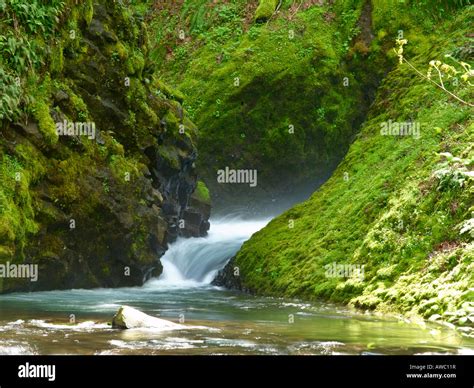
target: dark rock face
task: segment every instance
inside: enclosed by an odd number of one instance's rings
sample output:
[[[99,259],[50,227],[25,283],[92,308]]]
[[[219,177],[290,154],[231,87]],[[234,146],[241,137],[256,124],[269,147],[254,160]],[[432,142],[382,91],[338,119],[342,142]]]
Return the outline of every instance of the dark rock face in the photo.
[[[74,39],[64,41],[64,67],[58,75],[47,99],[53,121],[89,121],[95,124],[97,133],[94,140],[81,136],[60,136],[56,144],[46,144],[34,119],[26,126],[10,126],[0,146],[4,153],[15,156],[18,144],[29,148],[46,170],[28,187],[35,205],[34,222],[39,226],[37,231],[26,238],[24,247],[10,255],[0,255],[0,262],[9,261],[37,264],[39,268],[38,281],[32,282],[27,279],[4,279],[0,284],[0,292],[74,288],[115,287],[140,285],[149,277],[159,275],[162,270],[160,259],[169,244],[179,236],[204,236],[209,229],[210,205],[193,194],[197,186],[196,159],[196,127],[185,115],[179,102],[164,96],[160,89],[161,82],[154,76],[153,64],[147,60],[148,44],[144,25],[129,15],[123,5],[112,2],[94,5],[94,18],[90,21],[80,17],[75,21],[79,29]],[[0,247],[7,243],[0,240]]]
[[[224,268],[220,270],[215,278],[212,282],[213,285],[221,287],[248,292],[242,285],[239,270],[235,263],[235,258],[232,258]]]

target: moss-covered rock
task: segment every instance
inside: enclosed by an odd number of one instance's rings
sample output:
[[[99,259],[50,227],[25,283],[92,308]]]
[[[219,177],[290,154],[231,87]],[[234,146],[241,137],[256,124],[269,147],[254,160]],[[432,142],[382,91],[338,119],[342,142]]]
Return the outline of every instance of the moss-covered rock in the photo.
[[[122,3],[86,1],[83,5],[65,4],[55,20],[63,22],[51,42],[53,49],[41,52],[36,71],[27,69],[20,75],[26,79],[21,85],[30,99],[26,99],[17,119],[1,121],[0,154],[0,261],[23,262],[40,265],[38,282],[21,279],[3,279],[0,292],[62,288],[112,287],[142,284],[145,279],[161,272],[160,257],[178,235],[202,236],[207,232],[210,209],[195,206],[192,197],[198,181],[194,165],[196,160],[196,128],[186,115],[172,92],[162,93],[163,84],[156,76],[147,56],[146,34],[140,33],[145,24]],[[33,41],[39,35],[20,25],[18,33]],[[180,220],[188,218],[192,211],[194,223],[180,227]],[[0,30],[7,33],[13,26],[1,23]],[[78,128],[87,128],[87,132],[79,132]],[[0,66],[9,66],[1,59]]]
[[[203,181],[198,181],[198,182],[195,193],[194,194],[197,199],[202,202],[210,205],[211,201],[210,197],[209,190]]]
[[[274,13],[279,2],[279,0],[260,0],[259,5],[255,13],[255,18],[256,22],[262,22],[266,21],[271,18],[271,17]]]

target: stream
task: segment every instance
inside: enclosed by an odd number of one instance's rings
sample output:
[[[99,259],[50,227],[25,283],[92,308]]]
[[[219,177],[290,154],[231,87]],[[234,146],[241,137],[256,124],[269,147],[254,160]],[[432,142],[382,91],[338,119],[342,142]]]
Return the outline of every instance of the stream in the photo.
[[[268,220],[248,221],[237,219],[213,220],[209,235],[204,238],[180,239],[173,243],[162,259],[164,270],[159,278],[151,279],[141,287],[106,289],[54,291],[0,295],[0,355],[25,354],[93,354],[97,355],[124,354],[261,354],[265,355],[290,354],[474,354],[474,339],[463,337],[453,330],[428,322],[414,323],[395,316],[383,316],[351,310],[345,307],[328,303],[255,296],[216,287],[210,284],[217,273],[253,233],[265,226]],[[129,305],[148,314],[184,324],[186,328],[181,330],[165,331],[150,329],[114,330],[108,323],[121,305]]]

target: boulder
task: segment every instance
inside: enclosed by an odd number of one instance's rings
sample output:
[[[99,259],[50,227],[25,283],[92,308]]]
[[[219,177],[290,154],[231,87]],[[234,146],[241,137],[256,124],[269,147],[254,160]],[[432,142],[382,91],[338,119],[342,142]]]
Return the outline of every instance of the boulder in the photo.
[[[150,316],[136,309],[129,306],[121,306],[113,318],[112,323],[113,328],[123,329],[142,328],[153,328],[165,330],[173,330],[183,328],[183,326],[170,321]]]

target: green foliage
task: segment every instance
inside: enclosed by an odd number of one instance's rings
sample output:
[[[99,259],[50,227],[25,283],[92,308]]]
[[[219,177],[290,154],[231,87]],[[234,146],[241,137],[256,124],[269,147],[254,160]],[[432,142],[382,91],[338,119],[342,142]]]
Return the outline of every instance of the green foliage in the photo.
[[[470,180],[474,180],[474,171],[469,171],[468,167],[474,164],[474,159],[462,159],[458,157],[454,157],[449,151],[439,154],[446,159],[446,160],[438,165],[438,169],[434,172],[434,176],[439,180],[438,190],[445,190],[463,188]]]
[[[58,136],[56,130],[56,126],[50,114],[49,106],[46,102],[42,101],[37,101],[34,105],[32,109],[33,114],[38,123],[39,128],[47,144],[54,145],[58,140]]]
[[[308,200],[294,207],[272,221],[243,245],[236,257],[244,287],[259,293],[314,298],[325,298],[363,308],[417,314],[427,318],[439,313],[441,319],[460,325],[467,321],[451,317],[466,317],[466,302],[470,301],[469,290],[473,283],[472,209],[473,193],[472,168],[474,135],[471,109],[407,71],[397,68],[388,74],[378,92],[377,98],[361,131],[331,178]],[[470,9],[464,9],[453,19],[443,21],[431,35],[411,50],[414,63],[417,67],[432,58],[466,44],[471,18]],[[381,124],[389,120],[421,123],[421,138],[406,136],[381,136]],[[335,262],[340,264],[365,265],[365,278],[361,280],[326,277],[325,266]],[[468,85],[459,85],[458,93],[468,96]],[[326,107],[318,112],[321,119],[329,114]],[[453,26],[457,27],[454,36],[446,33]],[[436,153],[444,158],[440,164],[436,157]]]
[[[22,93],[21,88],[20,80],[5,72],[4,68],[0,66],[0,121],[4,119],[13,121],[21,114],[21,110],[20,106],[21,98]]]
[[[28,1],[20,0],[1,0],[0,5],[0,76],[3,81],[0,86],[1,93],[0,102],[0,119],[6,118],[10,120],[18,119],[21,114],[20,105],[29,105],[30,99],[22,89],[27,84],[26,79],[45,62],[47,55],[44,39],[50,37],[54,32],[65,7],[65,1],[53,0],[46,2],[35,0]],[[58,46],[59,51],[54,51],[51,65],[52,71],[59,71],[62,66],[62,47]]]
[[[197,184],[195,191],[195,194],[200,201],[211,204],[210,203],[211,199],[210,200],[210,195],[209,190],[203,181],[198,181]]]
[[[428,10],[436,17],[441,18],[445,16],[449,13],[457,10],[463,7],[473,4],[472,0],[415,0],[410,0],[408,5],[421,12]]]
[[[18,37],[10,30],[6,36],[0,36],[0,53],[6,65],[18,74],[23,74],[29,68],[38,63],[38,58],[32,43],[21,36]]]
[[[66,2],[58,0],[51,0],[46,3],[35,0],[26,1],[22,0],[8,0],[7,2],[3,2],[3,6],[0,4],[0,10],[6,13],[7,20],[17,20],[25,29],[27,33],[35,34],[38,33],[49,35],[53,32]]]

